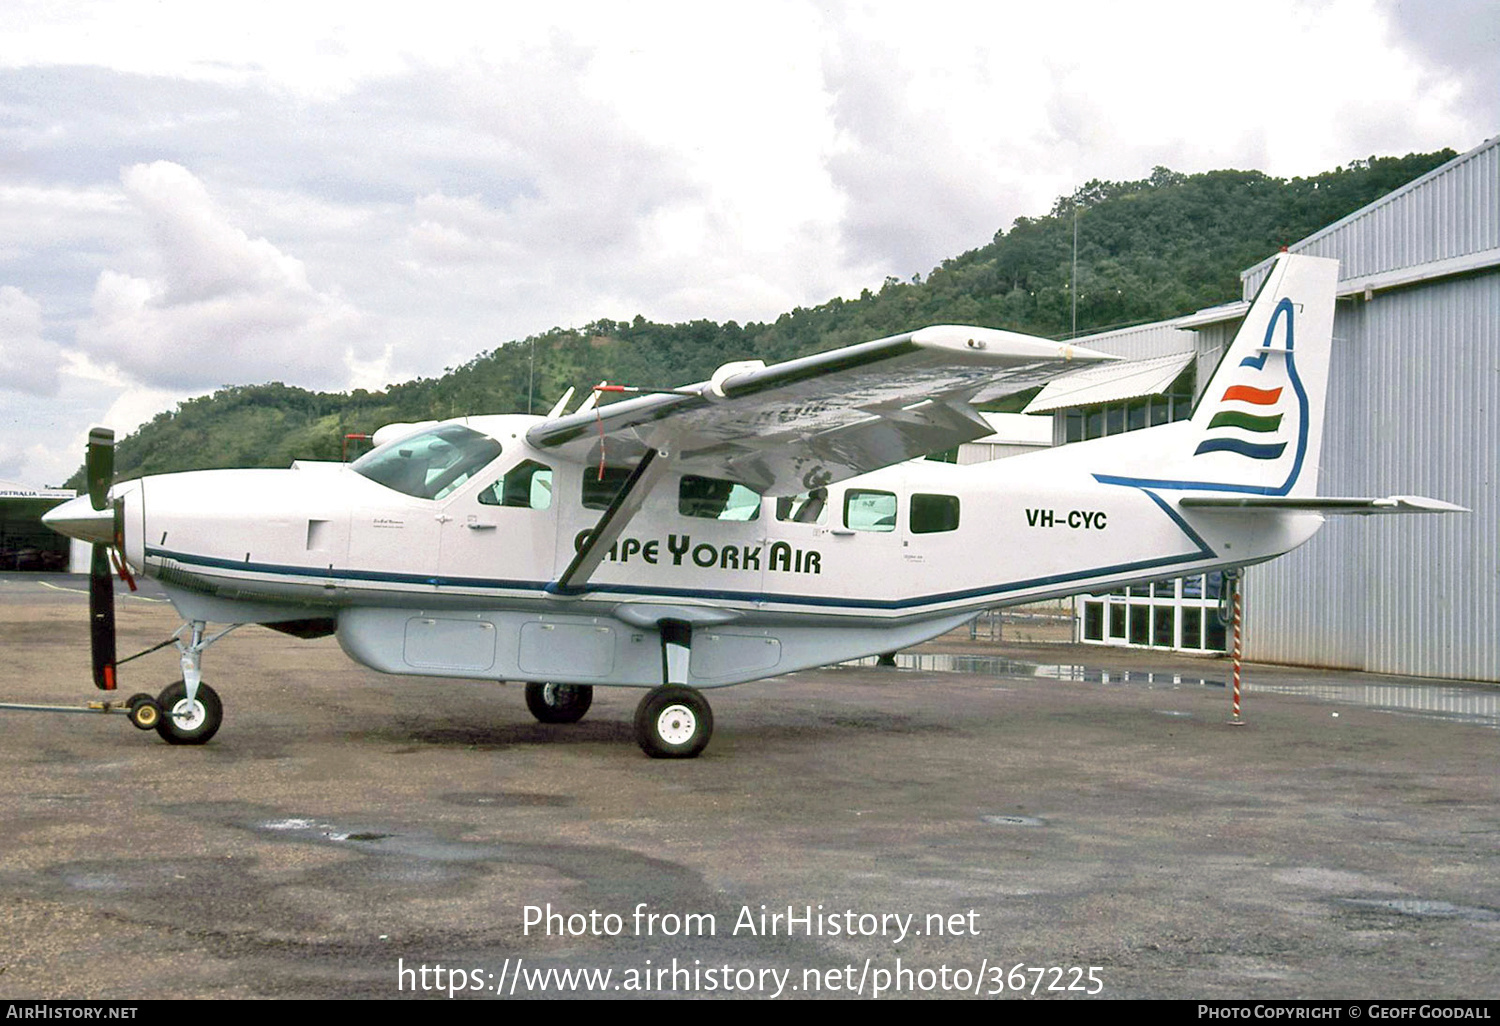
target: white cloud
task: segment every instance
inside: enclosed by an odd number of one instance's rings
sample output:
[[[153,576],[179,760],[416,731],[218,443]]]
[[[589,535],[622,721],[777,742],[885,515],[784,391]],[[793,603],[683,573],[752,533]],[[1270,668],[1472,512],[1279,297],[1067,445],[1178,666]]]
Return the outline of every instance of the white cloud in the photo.
[[[158,162],[127,168],[121,178],[127,195],[146,219],[158,267],[145,278],[110,269],[101,271],[92,298],[92,316],[79,332],[79,342],[92,358],[113,364],[143,383],[181,389],[247,381],[285,379],[341,387],[347,373],[346,350],[358,346],[359,314],[350,304],[310,286],[303,264],[264,239],[254,239],[225,221],[200,181],[178,164]]]
[[[0,369],[31,353],[7,383],[13,420],[0,420],[0,452],[33,452],[108,416],[132,420],[147,408],[227,384],[279,379],[314,388],[368,387],[457,364],[513,338],[602,318],[758,320],[929,269],[1092,178],[1142,178],[1158,163],[1186,172],[1233,166],[1304,176],[1368,155],[1470,146],[1498,129],[1496,7],[1487,0],[1266,0],[1252,8],[1175,0],[1057,5],[930,1],[926,5],[780,0],[750,6],[583,2],[522,6],[435,0],[418,8],[337,0],[225,8],[178,0],[139,4],[31,1],[8,8],[0,81],[7,116],[0,123],[0,280],[8,287]],[[70,448],[46,467],[77,464]],[[35,393],[51,389],[56,416]]]
[[[58,387],[58,367],[60,351],[57,345],[43,338],[42,305],[14,286],[0,286],[0,390],[14,390],[43,396],[54,394]]]

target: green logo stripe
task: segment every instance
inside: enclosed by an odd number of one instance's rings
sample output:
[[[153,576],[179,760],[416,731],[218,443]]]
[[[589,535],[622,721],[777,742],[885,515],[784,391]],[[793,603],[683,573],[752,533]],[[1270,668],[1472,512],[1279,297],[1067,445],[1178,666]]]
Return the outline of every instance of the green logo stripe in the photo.
[[[1278,429],[1282,418],[1282,413],[1271,416],[1259,416],[1237,411],[1223,411],[1216,414],[1209,423],[1208,429],[1223,427],[1235,427],[1254,432],[1273,432]]]

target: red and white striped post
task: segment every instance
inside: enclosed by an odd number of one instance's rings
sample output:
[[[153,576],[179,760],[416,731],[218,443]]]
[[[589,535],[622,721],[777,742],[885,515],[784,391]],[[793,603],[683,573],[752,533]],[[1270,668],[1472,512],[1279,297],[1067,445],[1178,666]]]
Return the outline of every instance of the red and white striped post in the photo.
[[[1233,683],[1232,698],[1232,724],[1241,726],[1244,722],[1241,717],[1241,701],[1242,602],[1240,585],[1242,577],[1237,576],[1233,583],[1232,602],[1232,629],[1233,633],[1232,650]]]

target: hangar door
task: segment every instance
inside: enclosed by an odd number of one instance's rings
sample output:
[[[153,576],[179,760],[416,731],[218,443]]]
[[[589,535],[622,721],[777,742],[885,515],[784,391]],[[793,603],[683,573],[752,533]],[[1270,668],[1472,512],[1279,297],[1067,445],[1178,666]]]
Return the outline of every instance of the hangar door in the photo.
[[[0,498],[0,572],[29,571],[66,572],[68,568],[70,542],[66,538],[53,532],[41,523],[42,514],[66,500],[61,498],[8,498]]]

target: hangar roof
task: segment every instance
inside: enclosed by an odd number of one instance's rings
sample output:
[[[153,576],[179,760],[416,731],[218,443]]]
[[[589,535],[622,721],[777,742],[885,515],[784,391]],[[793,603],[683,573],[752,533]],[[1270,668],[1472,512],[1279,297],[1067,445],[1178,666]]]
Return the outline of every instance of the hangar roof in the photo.
[[[1498,135],[1289,247],[1292,252],[1340,259],[1339,296],[1368,294],[1378,290],[1500,266],[1500,139]],[[1243,296],[1251,298],[1267,274],[1274,258],[1269,258],[1242,273]]]

